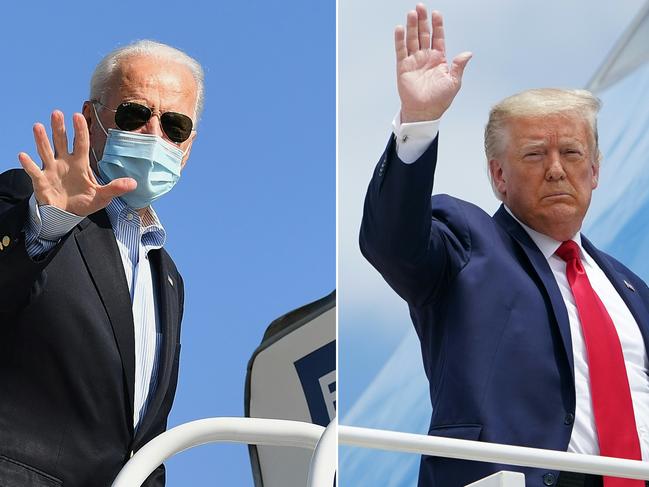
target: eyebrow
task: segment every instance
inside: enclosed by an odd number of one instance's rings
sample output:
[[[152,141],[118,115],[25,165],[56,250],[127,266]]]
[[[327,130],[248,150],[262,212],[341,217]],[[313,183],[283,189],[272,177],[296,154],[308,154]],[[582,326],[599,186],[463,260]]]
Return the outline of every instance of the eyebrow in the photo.
[[[521,151],[532,149],[544,148],[549,144],[544,140],[532,140],[528,141],[523,141],[519,147]],[[585,145],[584,142],[577,138],[567,137],[559,140],[559,145],[573,144],[581,146]]]
[[[524,152],[529,150],[538,149],[542,149],[546,147],[547,143],[543,141],[539,141],[537,142],[531,142],[523,143],[523,144],[519,146],[519,152]]]
[[[580,140],[575,138],[565,138],[567,139],[562,139],[560,140],[560,144],[575,144],[581,146],[585,144]]]

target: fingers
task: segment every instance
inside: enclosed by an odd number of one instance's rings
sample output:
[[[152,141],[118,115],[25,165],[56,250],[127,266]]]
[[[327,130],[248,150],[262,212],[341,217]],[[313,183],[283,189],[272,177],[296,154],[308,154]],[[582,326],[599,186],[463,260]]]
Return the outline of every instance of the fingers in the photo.
[[[445,56],[445,40],[443,23],[443,19],[441,13],[437,11],[431,11],[432,37],[432,49],[439,51]]]
[[[409,56],[419,50],[418,20],[418,15],[416,11],[410,11],[407,15],[406,43],[406,45]]]
[[[48,136],[45,130],[45,127],[40,123],[36,123],[33,127],[33,132],[37,150],[42,162],[43,168],[44,170],[46,168],[48,163],[52,163],[54,160],[54,154],[51,147]]]
[[[61,111],[56,110],[52,112],[51,116],[52,138],[54,146],[54,157],[57,159],[68,154],[68,143],[65,125],[64,116]]]
[[[64,116],[61,111],[55,110],[51,116],[52,138],[54,148],[53,152],[43,125],[39,123],[34,125],[34,135],[38,152],[43,162],[43,168],[49,162],[57,159],[61,159],[68,155],[68,142]],[[87,123],[81,114],[75,113],[73,116],[73,125],[75,134],[73,146],[73,153],[76,155],[86,155],[89,150],[89,135]]]
[[[405,31],[404,27],[399,25],[395,28],[394,35],[395,47],[397,63],[401,62],[404,59],[408,56],[405,39]]]
[[[18,159],[21,165],[34,183],[42,176],[42,172],[40,168],[31,158],[27,153],[21,152],[18,155]]]
[[[405,46],[407,55],[411,55],[418,51],[431,48],[440,51],[445,57],[445,41],[442,15],[437,11],[431,12],[431,22],[429,23],[425,5],[420,3],[416,5],[416,10],[408,12],[405,35]],[[402,53],[403,49],[401,44],[403,37],[403,27],[399,26],[395,29],[395,48],[397,51],[397,61],[405,57]]]
[[[87,121],[80,112],[73,115],[73,124],[75,135],[74,134],[73,151],[73,155],[80,155],[84,156],[88,154],[90,142],[89,141],[89,133]]]
[[[472,52],[463,52],[454,58],[452,62],[450,72],[451,76],[459,82],[461,81],[463,74],[465,68],[472,56]]]
[[[429,49],[431,45],[431,36],[430,29],[427,17],[427,13],[425,5],[421,4],[416,5],[416,9],[418,20],[419,49]]]

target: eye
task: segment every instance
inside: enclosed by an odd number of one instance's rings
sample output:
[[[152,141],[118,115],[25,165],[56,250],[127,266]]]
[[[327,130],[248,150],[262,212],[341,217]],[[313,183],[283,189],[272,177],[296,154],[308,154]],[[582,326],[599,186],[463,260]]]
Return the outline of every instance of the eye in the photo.
[[[567,149],[563,152],[565,156],[572,159],[581,158],[583,154],[582,153],[579,149],[569,148],[571,149]]]
[[[531,151],[524,153],[523,157],[525,160],[536,161],[534,160],[539,160],[543,157],[543,153],[540,151]]]

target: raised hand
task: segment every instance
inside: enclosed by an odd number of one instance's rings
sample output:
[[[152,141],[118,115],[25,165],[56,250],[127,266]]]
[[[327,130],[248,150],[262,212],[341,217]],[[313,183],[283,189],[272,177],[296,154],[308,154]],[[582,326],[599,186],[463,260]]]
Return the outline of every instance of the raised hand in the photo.
[[[73,114],[73,123],[75,134],[72,152],[68,152],[68,143],[63,113],[55,110],[51,116],[52,136],[54,147],[53,152],[44,126],[39,123],[34,125],[33,130],[36,147],[42,163],[42,170],[27,153],[21,152],[18,157],[20,163],[31,179],[37,203],[51,205],[79,216],[86,216],[106,207],[112,199],[133,190],[137,185],[134,179],[128,178],[116,179],[103,186],[97,182],[89,163],[89,150],[90,144],[88,126],[83,116],[79,113]]]
[[[397,64],[397,83],[401,104],[401,123],[439,119],[450,105],[460,88],[463,72],[472,55],[470,52],[463,52],[454,58],[449,68],[446,58],[443,22],[441,14],[435,11],[431,12],[432,35],[428,21],[426,7],[422,4],[418,4],[415,11],[408,12],[406,30],[401,26],[395,27],[395,45]]]

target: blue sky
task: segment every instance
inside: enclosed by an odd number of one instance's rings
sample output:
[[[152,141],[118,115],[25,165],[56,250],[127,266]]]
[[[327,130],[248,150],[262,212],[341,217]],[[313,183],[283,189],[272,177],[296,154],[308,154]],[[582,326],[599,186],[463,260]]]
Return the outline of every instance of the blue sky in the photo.
[[[178,186],[155,205],[168,234],[167,246],[186,282],[180,379],[169,426],[208,416],[243,416],[243,390],[247,362],[270,321],[293,309],[330,293],[335,287],[335,2],[286,0],[282,2],[139,2],[12,2],[4,6],[2,25],[3,69],[0,86],[4,94],[0,170],[19,166],[15,155],[22,150],[36,156],[31,130],[34,121],[48,122],[52,109],[62,109],[68,121],[87,97],[89,79],[94,66],[109,50],[137,39],[150,38],[179,47],[203,63],[206,74],[206,105],[191,156]],[[185,452],[168,462],[168,485],[252,485],[247,449],[238,445],[213,445]]]

